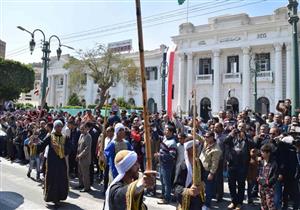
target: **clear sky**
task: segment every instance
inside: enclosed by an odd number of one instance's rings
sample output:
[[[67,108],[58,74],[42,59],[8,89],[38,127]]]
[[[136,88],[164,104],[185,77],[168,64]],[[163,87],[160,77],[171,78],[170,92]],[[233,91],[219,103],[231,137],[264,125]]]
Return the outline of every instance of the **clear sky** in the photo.
[[[138,51],[135,9],[135,0],[0,0],[0,39],[6,42],[6,55],[7,59],[14,59],[25,63],[40,62],[42,55],[40,42],[42,35],[38,33],[35,34],[36,48],[32,55],[30,55],[29,48],[30,35],[16,28],[21,26],[32,32],[36,28],[42,29],[45,33],[47,38],[54,34],[59,36],[63,44],[66,44],[75,48],[85,50],[93,47],[98,43],[107,44],[107,43],[129,39],[133,39],[133,50]],[[171,36],[178,35],[178,26],[182,23],[186,22],[187,0],[182,6],[178,5],[177,0],[141,0],[144,31],[144,42],[145,50],[150,50],[159,48],[160,44],[172,45]],[[276,9],[287,5],[288,0],[189,0],[189,21],[196,25],[207,23],[209,17],[228,14],[247,13],[251,16],[271,14]],[[54,39],[51,43],[52,56],[54,56],[57,48],[57,43]],[[66,48],[62,48],[64,54],[75,54],[75,52]]]

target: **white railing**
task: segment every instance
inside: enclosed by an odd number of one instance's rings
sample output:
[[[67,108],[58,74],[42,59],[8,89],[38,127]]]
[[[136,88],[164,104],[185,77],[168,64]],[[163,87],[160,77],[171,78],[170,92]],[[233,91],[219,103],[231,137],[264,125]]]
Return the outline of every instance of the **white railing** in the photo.
[[[273,79],[273,72],[271,71],[259,71],[261,72],[257,72],[257,80],[260,81],[271,81],[272,83]]]
[[[197,75],[196,80],[197,78],[197,83],[202,84],[212,84],[213,76],[212,74],[205,74],[203,75]]]
[[[223,75],[223,83],[241,83],[241,77],[242,79],[241,73],[226,73],[224,74]]]
[[[197,80],[212,80],[212,74],[206,74],[204,75],[197,75]]]

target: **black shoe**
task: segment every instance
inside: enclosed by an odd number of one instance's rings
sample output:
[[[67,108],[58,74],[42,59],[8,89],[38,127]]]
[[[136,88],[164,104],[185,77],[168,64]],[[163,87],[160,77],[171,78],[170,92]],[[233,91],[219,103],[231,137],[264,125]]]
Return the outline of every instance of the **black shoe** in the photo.
[[[74,188],[80,190],[84,188],[84,186],[82,185],[80,185]]]
[[[80,192],[88,192],[92,190],[90,189],[83,189],[85,190],[80,190]]]

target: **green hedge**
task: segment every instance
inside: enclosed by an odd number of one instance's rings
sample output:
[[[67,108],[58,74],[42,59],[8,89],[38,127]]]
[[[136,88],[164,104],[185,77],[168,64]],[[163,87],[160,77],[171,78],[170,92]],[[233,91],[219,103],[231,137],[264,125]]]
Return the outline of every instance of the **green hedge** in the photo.
[[[81,106],[63,106],[65,107],[61,107],[61,109],[83,109],[83,107]]]

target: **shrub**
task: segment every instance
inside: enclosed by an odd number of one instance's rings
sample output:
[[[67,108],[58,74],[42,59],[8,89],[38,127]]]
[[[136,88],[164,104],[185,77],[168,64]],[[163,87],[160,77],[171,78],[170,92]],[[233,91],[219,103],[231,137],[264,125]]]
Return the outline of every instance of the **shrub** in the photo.
[[[68,103],[69,106],[80,106],[81,104],[80,100],[77,94],[76,93],[72,93],[69,98]]]

